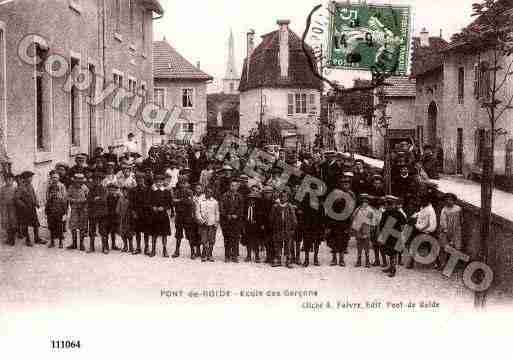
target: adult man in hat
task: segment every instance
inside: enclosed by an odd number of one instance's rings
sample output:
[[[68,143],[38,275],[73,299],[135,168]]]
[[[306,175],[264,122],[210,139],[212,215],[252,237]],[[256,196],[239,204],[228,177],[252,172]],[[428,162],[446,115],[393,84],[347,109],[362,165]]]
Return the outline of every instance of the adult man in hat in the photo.
[[[263,243],[265,247],[266,254],[266,258],[265,262],[271,265],[274,257],[274,250],[272,238],[272,223],[271,219],[269,215],[265,215],[263,219]],[[274,189],[270,186],[265,186],[262,191],[262,210],[264,214],[270,214],[272,209],[275,202],[275,194]]]
[[[238,264],[239,247],[239,243],[241,231],[241,222],[244,211],[244,205],[242,197],[238,191],[238,180],[232,179],[230,183],[230,189],[221,197],[220,206],[220,217],[225,245],[225,262],[231,261]]]
[[[349,239],[349,235],[351,223],[351,215],[349,214],[346,219],[330,218],[328,209],[326,215],[329,217],[328,222],[329,235],[328,240],[328,245],[332,251],[332,258],[331,265],[334,266],[338,265],[344,268],[345,264],[344,255],[347,250]],[[343,195],[334,202],[331,209],[333,212],[338,214],[349,210],[353,211],[356,204],[356,198],[354,194],[351,190],[351,177],[347,176],[343,176],[338,180],[336,191],[341,191]],[[337,253],[339,257],[337,262]]]
[[[46,244],[46,241],[40,239],[39,234],[39,227],[40,225],[37,214],[37,210],[39,207],[39,202],[32,184],[34,173],[30,171],[24,171],[20,176],[20,182],[16,189],[14,197],[18,222],[20,228],[21,234],[25,236],[27,246],[32,246],[28,232],[28,227],[33,227],[34,242],[37,244]]]
[[[252,254],[254,254],[255,263],[260,263],[260,246],[262,242],[262,237],[264,226],[264,219],[266,215],[263,210],[262,201],[258,186],[254,185],[250,190],[245,201],[243,223],[244,227],[243,232],[243,244],[246,246],[247,250],[246,262],[251,262],[252,258]]]

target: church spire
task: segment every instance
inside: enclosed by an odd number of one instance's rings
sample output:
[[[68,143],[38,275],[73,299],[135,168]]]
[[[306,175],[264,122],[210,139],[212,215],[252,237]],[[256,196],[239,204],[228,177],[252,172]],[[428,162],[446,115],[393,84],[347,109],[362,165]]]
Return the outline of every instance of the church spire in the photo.
[[[226,72],[225,79],[239,79],[240,77],[238,76],[235,64],[234,38],[232,29],[230,29],[230,32],[228,46],[228,54]]]
[[[228,54],[226,66],[226,71],[225,76],[222,81],[223,83],[223,93],[233,94],[238,93],[238,89],[240,80],[240,76],[237,71],[235,61],[234,38],[232,29],[230,29],[230,33],[228,43]]]

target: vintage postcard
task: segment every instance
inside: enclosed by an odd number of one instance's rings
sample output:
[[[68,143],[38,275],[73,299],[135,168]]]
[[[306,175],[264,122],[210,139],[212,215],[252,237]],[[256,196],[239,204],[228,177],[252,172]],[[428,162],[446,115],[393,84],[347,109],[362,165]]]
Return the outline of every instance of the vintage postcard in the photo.
[[[507,343],[507,325],[513,304],[513,0],[280,0],[202,0],[0,0],[0,352],[6,357],[95,357],[116,356],[244,357],[428,357],[453,355],[478,358],[490,354],[491,342]]]

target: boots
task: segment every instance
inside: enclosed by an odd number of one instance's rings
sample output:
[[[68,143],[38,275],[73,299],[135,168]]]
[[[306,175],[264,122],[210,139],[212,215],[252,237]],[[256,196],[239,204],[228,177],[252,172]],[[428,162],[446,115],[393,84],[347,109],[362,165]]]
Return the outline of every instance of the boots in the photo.
[[[251,248],[248,244],[247,249],[247,255],[244,261],[244,262],[248,263],[251,262]]]
[[[148,255],[147,256],[150,254],[149,245],[149,236],[145,235],[144,240],[144,255]]]
[[[133,242],[133,238],[130,236],[128,239],[128,251],[129,253],[133,253],[134,251]]]
[[[207,256],[208,256],[207,260],[210,262],[214,262],[213,255],[213,245],[214,245],[213,243],[209,243],[208,246]]]
[[[81,251],[85,251],[84,240],[85,239],[83,235],[81,234],[83,233],[78,234],[80,235],[80,241],[79,250]]]
[[[109,252],[108,238],[106,237],[102,237],[102,253],[104,254],[108,254]]]
[[[384,253],[382,249],[380,249],[380,251],[382,259],[382,265],[380,265],[384,268],[388,267],[387,259],[385,254]]]
[[[15,244],[16,232],[13,230],[8,230],[7,236],[7,240],[6,244],[10,246],[15,246]]]
[[[332,260],[330,264],[330,266],[336,266],[338,264],[337,261],[337,255],[334,251],[332,255]]]
[[[319,243],[315,243],[314,246],[314,266],[320,266],[320,264],[318,258],[320,244]]]
[[[162,239],[163,255],[164,258],[169,258],[169,256],[167,250],[167,238],[165,235]]]
[[[53,248],[55,247],[55,243],[54,238],[51,238],[49,243],[48,248]]]
[[[293,268],[292,262],[293,262],[291,258],[287,257],[286,260],[286,268],[291,269]]]
[[[172,258],[178,258],[180,255],[180,251],[181,239],[176,238],[176,246],[174,254],[173,253]]]
[[[77,234],[75,230],[73,230],[71,234],[72,236],[72,244],[66,248],[68,249],[66,250],[73,250],[77,249]]]
[[[149,255],[151,257],[155,257],[156,253],[156,243],[157,239],[156,237],[152,237],[152,247],[151,251]]]
[[[141,233],[137,233],[136,236],[136,249],[134,250],[132,250],[132,255],[136,255],[141,253]]]
[[[367,252],[365,252],[365,266],[366,268],[370,268],[371,267],[369,259],[369,253]]]
[[[39,244],[42,245],[47,244],[47,241],[41,239],[39,235],[39,227],[33,227],[34,241],[35,244]]]
[[[373,248],[374,256],[374,261],[372,265],[372,266],[377,267],[379,267],[381,265],[380,260],[380,256],[379,249],[376,247]]]
[[[61,236],[59,239],[59,248],[61,249],[63,248],[63,244],[64,238]]]
[[[258,246],[257,246],[254,251],[255,251],[255,263],[260,263],[260,251]]]
[[[308,267],[310,263],[309,260],[309,255],[310,257],[309,251],[305,251],[305,257],[303,265],[306,269]]]
[[[207,245],[204,245],[202,250],[201,253],[201,262],[206,262],[207,260],[207,255],[208,257],[207,251],[208,253]]]
[[[196,250],[197,258],[200,259],[202,258],[202,251],[201,246],[199,243],[196,247]]]
[[[128,252],[128,239],[126,238],[122,238],[123,242],[123,247],[121,251],[121,252],[125,253]]]
[[[116,237],[115,233],[112,233],[111,236],[111,250],[115,251],[119,251],[120,249],[120,248],[116,246]]]
[[[275,257],[273,260],[272,267],[280,267],[281,265],[281,259],[279,259]]]
[[[90,238],[90,247],[88,253],[94,253],[95,251],[95,238],[96,237],[92,236]]]
[[[345,252],[343,251],[339,253],[339,263],[338,263],[340,267],[345,267],[344,254]]]
[[[190,245],[190,249],[191,253],[190,258],[191,260],[195,260],[197,257],[195,249],[196,248],[192,245]]]
[[[296,242],[295,253],[295,259],[294,263],[297,265],[301,265],[300,259],[301,247],[301,242]]]
[[[361,259],[361,253],[359,253],[358,256],[357,261],[355,265],[356,268],[358,268],[362,266]]]

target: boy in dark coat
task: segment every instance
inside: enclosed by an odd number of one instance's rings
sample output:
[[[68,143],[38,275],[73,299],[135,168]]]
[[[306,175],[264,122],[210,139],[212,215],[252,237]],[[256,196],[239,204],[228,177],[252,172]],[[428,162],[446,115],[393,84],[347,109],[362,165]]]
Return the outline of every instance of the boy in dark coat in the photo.
[[[156,254],[156,245],[157,237],[162,237],[163,257],[168,258],[167,247],[167,238],[171,233],[168,212],[172,208],[173,198],[171,191],[167,190],[164,185],[165,176],[160,174],[155,176],[155,183],[150,193],[149,200],[150,198],[149,204],[152,210],[152,249],[149,257],[154,257]]]
[[[270,215],[271,219],[271,224],[273,231],[273,235],[274,251],[275,257],[273,261],[273,267],[280,267],[282,263],[282,253],[285,252],[286,262],[286,268],[292,268],[292,260],[291,256],[294,237],[297,225],[297,219],[294,206],[289,201],[289,193],[285,190],[280,193],[279,201],[273,205]]]
[[[16,234],[18,226],[18,222],[16,212],[15,197],[16,187],[14,186],[15,180],[14,176],[8,172],[5,177],[6,184],[0,189],[0,223],[7,232],[7,239],[6,244],[13,246],[15,245]]]
[[[251,262],[252,258],[252,253],[254,253],[255,259],[255,263],[260,263],[260,244],[262,243],[262,239],[264,224],[264,219],[265,215],[262,204],[262,200],[258,191],[258,186],[252,186],[251,190],[247,197],[245,204],[245,208],[243,221],[244,225],[244,232],[247,250],[246,262]]]
[[[144,254],[149,256],[149,236],[151,232],[151,209],[149,206],[149,200],[150,188],[146,182],[146,173],[137,173],[136,176],[137,187],[133,188],[130,194],[130,198],[132,211],[133,225],[133,229],[135,233],[136,243],[136,247],[133,253],[134,255],[141,254],[141,240],[144,235]]]
[[[242,197],[238,191],[238,180],[232,180],[230,184],[230,190],[221,197],[220,206],[220,217],[225,246],[225,262],[231,261],[238,264],[239,243],[241,230],[241,222],[244,210]]]
[[[392,220],[395,221],[394,229],[400,233],[403,229],[404,225],[406,225],[407,221],[406,215],[396,208],[397,197],[391,196],[385,196],[385,211],[382,216],[379,226],[379,233],[383,230],[388,221]],[[397,257],[400,252],[395,249],[398,239],[393,236],[389,236],[384,244],[382,244],[385,253],[389,258],[389,267],[383,270],[383,272],[388,274],[389,277],[394,277],[396,273],[396,263]]]
[[[103,247],[105,247],[104,242],[104,237],[107,235],[104,232],[103,223],[107,214],[107,189],[102,184],[104,174],[100,172],[95,172],[93,176],[93,183],[90,189],[88,197],[88,206],[89,228],[90,246],[89,253],[95,253],[95,239],[97,234],[100,233]]]
[[[111,240],[111,249],[115,251],[120,250],[116,245],[116,234],[118,226],[118,219],[116,213],[116,208],[119,196],[119,187],[116,183],[112,182],[107,185],[108,192],[107,199],[107,214],[104,220],[104,227],[105,237],[102,236],[102,240],[105,238],[103,245],[103,253],[109,253],[108,237],[110,234]]]
[[[271,217],[267,215],[270,214],[275,201],[273,188],[269,186],[265,186],[262,192],[263,196],[262,201],[262,210],[265,215],[263,219],[263,240],[265,248],[266,256],[265,263],[272,264],[274,256],[274,251],[272,237],[272,226]]]

